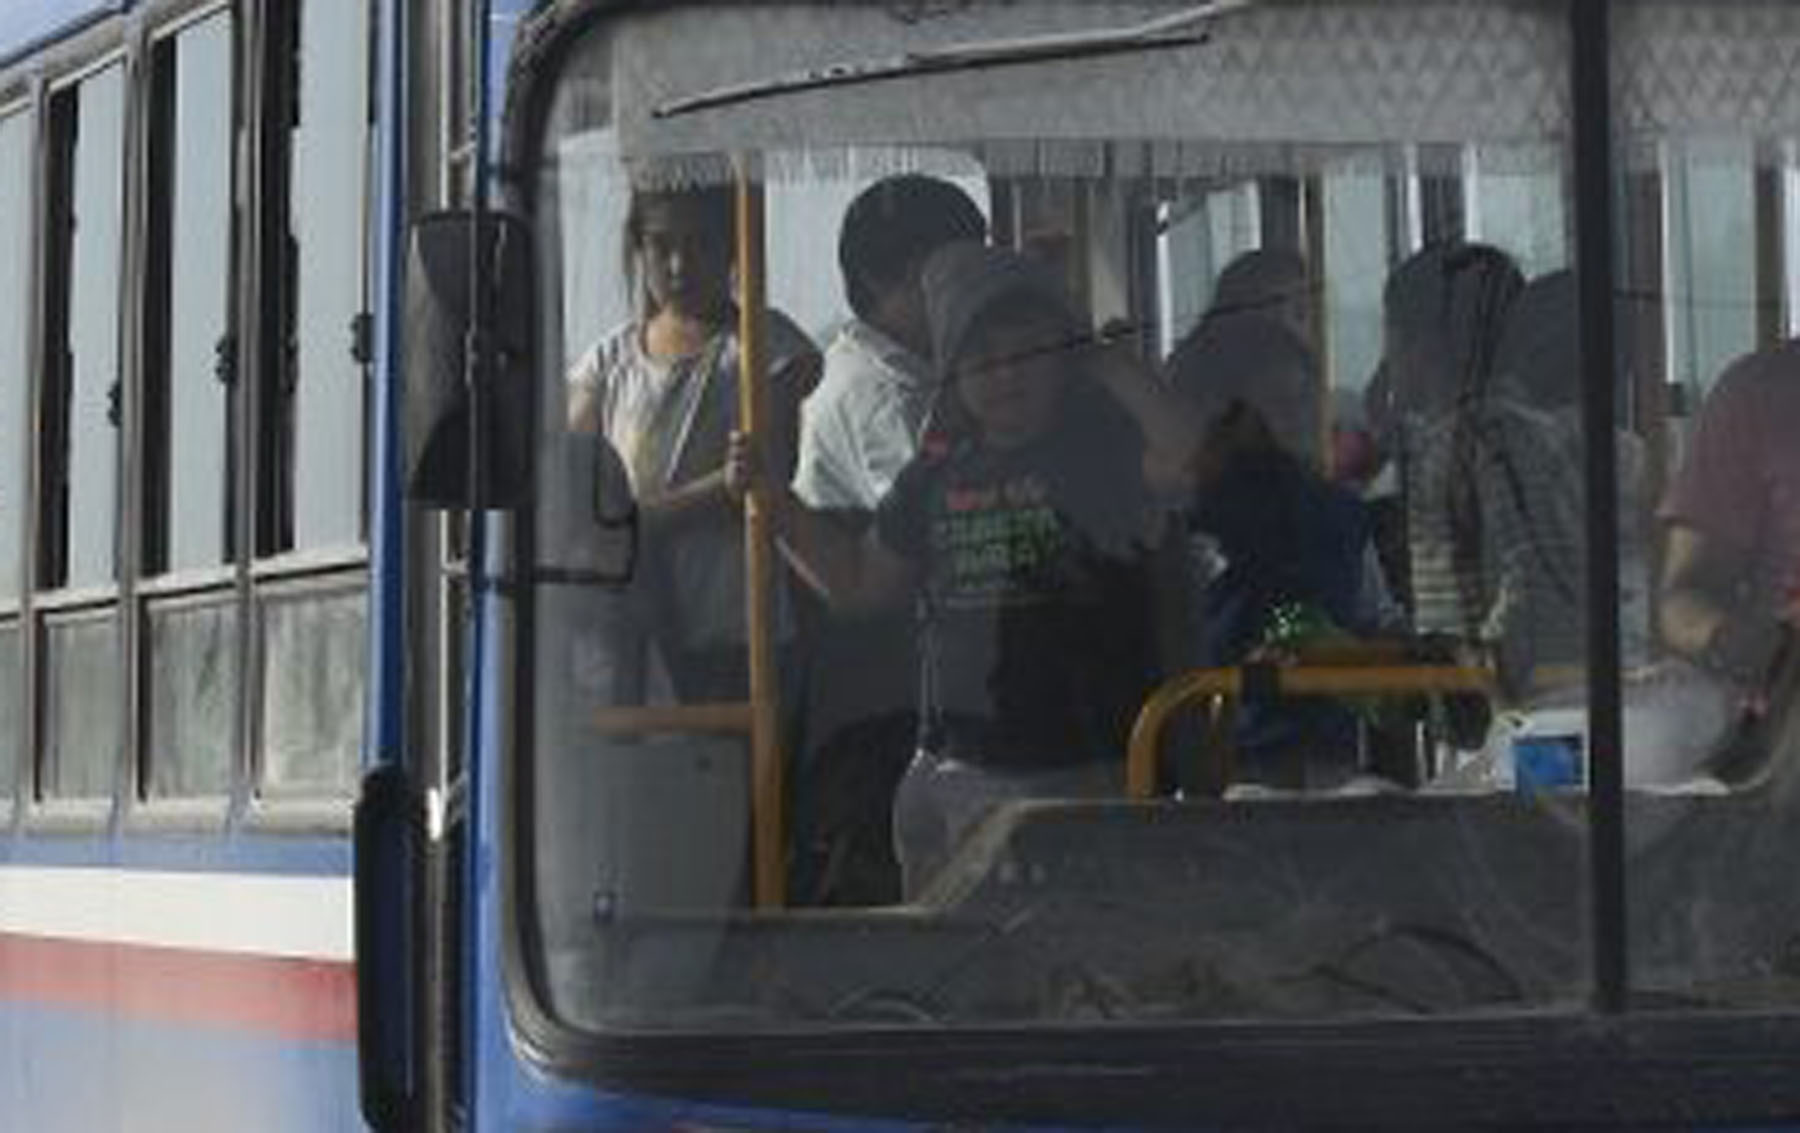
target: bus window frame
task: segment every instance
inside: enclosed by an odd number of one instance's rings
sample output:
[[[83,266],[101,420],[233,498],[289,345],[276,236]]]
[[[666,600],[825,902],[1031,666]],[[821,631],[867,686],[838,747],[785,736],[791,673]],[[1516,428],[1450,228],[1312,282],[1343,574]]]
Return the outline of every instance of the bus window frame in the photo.
[[[1445,1113],[1492,1123],[1748,1120],[1800,1114],[1800,1076],[1785,1051],[1800,1043],[1800,1011],[1635,1010],[1628,1004],[1617,562],[1612,503],[1602,503],[1584,516],[1589,543],[1607,549],[1589,558],[1587,596],[1604,613],[1590,620],[1588,677],[1594,788],[1589,795],[1591,887],[1584,902],[1595,917],[1592,1003],[1513,1016],[1470,1015],[1401,1020],[1223,1024],[1210,1022],[1047,1028],[992,1026],[922,1029],[831,1028],[786,1034],[597,1032],[578,1031],[555,1017],[537,980],[531,893],[531,617],[496,647],[514,720],[498,753],[500,965],[514,1044],[527,1062],[604,1089],[661,1093],[722,1102],[947,1121],[979,1113],[984,1120],[1208,1123],[1329,1121],[1334,1123],[1441,1122]],[[1590,498],[1612,499],[1615,375],[1612,361],[1615,227],[1608,18],[1615,0],[1563,0],[1572,31],[1571,259],[1581,276],[1584,467]],[[586,34],[635,9],[629,0],[600,0],[572,12],[559,8],[523,27],[512,62],[499,161],[529,216],[560,65]],[[520,571],[532,553],[531,519],[515,526],[511,566]],[[1296,1091],[1296,1065],[1310,1068],[1304,1089]]]
[[[229,259],[232,278],[265,277],[270,249],[260,225],[284,213],[287,181],[269,181],[270,143],[283,153],[283,129],[262,121],[279,103],[270,97],[292,85],[269,23],[291,5],[245,5],[234,0],[165,0],[102,13],[0,62],[0,114],[27,116],[32,165],[26,207],[31,220],[26,321],[28,370],[38,375],[46,349],[51,253],[42,221],[53,200],[51,140],[56,98],[109,67],[121,67],[123,92],[119,333],[120,418],[114,518],[117,570],[107,583],[77,586],[43,584],[42,432],[32,427],[18,459],[25,470],[21,594],[0,604],[0,622],[16,625],[21,638],[20,689],[23,706],[19,785],[0,802],[0,827],[10,823],[27,834],[92,833],[117,820],[126,830],[171,831],[215,830],[227,825],[276,833],[348,833],[349,800],[296,793],[261,799],[253,777],[262,757],[237,743],[230,798],[147,798],[144,652],[150,642],[144,622],[153,605],[211,594],[237,607],[242,641],[259,594],[333,575],[341,587],[368,589],[367,513],[372,475],[365,441],[356,544],[263,553],[253,542],[261,503],[249,471],[257,460],[258,385],[264,372],[256,350],[280,334],[270,289],[232,287],[227,319],[237,340],[236,363],[240,394],[230,410],[227,445],[237,469],[227,506],[236,538],[224,562],[151,575],[141,553],[150,509],[135,475],[145,454],[142,409],[148,303],[138,276],[150,249],[146,166],[156,53],[192,26],[223,16],[231,21],[235,230]],[[105,607],[118,622],[124,678],[124,755],[110,800],[61,800],[47,795],[40,768],[43,755],[43,637],[47,619],[61,619]],[[374,170],[365,146],[362,208],[355,234],[365,291],[373,285]],[[235,710],[237,736],[253,738],[265,710],[246,681]],[[26,384],[25,420],[34,424],[44,417],[44,382],[34,375]],[[370,8],[369,112],[375,95],[374,52],[382,15]],[[375,427],[365,398],[358,415],[365,435]]]

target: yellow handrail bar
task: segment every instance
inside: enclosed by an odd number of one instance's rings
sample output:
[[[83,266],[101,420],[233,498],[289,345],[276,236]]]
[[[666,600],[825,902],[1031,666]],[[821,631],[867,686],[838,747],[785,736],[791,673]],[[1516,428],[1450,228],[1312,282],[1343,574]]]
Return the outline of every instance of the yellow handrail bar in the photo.
[[[1496,683],[1491,669],[1471,666],[1414,664],[1410,665],[1309,665],[1271,666],[1272,692],[1280,696],[1335,696],[1416,693],[1492,692]],[[1198,702],[1218,698],[1241,698],[1245,684],[1243,667],[1197,669],[1171,678],[1153,692],[1141,708],[1130,734],[1127,759],[1127,794],[1133,798],[1149,798],[1154,791],[1157,759],[1164,731],[1173,714]]]

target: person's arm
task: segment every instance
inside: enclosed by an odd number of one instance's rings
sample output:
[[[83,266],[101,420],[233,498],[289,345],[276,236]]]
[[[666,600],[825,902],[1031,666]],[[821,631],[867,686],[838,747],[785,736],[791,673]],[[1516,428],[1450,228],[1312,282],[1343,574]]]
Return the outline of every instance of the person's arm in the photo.
[[[742,498],[755,486],[769,512],[773,532],[781,548],[802,578],[838,612],[868,612],[895,607],[912,589],[912,570],[907,561],[887,548],[873,527],[859,536],[809,508],[795,496],[785,479],[762,474],[752,439],[743,433],[733,432],[722,480],[733,498]]]
[[[1187,399],[1154,378],[1119,345],[1096,348],[1093,360],[1098,381],[1134,420],[1144,440],[1142,470],[1146,485],[1160,498],[1182,498],[1192,493],[1196,484],[1203,430],[1200,416]]]
[[[816,382],[820,361],[817,355],[808,353],[790,358],[769,376],[772,417],[772,466],[783,471],[784,478],[791,478],[798,442],[800,403]],[[703,509],[725,506],[735,501],[728,484],[724,465],[658,493],[647,494],[638,503],[647,520],[669,522],[680,521]]]
[[[1658,622],[1662,639],[1673,651],[1738,678],[1756,679],[1770,656],[1780,632],[1779,622],[1733,593],[1746,569],[1743,555],[1692,526],[1676,522],[1669,527],[1662,578]],[[1791,625],[1796,613],[1791,597],[1785,614]]]

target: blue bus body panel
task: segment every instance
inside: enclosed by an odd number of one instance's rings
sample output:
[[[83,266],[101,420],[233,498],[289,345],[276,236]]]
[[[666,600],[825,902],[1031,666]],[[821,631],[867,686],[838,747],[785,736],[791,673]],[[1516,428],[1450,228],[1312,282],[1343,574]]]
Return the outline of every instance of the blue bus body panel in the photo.
[[[110,1130],[256,1131],[270,1133],[314,1133],[360,1129],[354,1092],[344,1087],[355,1080],[355,1052],[352,1043],[300,1043],[222,1030],[141,1022],[90,1011],[0,1005],[0,1114],[5,1128],[33,1133],[98,1133]]]

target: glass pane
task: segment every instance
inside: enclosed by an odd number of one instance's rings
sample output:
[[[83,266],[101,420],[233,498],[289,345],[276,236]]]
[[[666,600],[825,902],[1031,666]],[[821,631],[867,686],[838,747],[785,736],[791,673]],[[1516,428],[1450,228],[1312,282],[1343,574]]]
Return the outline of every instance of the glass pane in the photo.
[[[104,798],[112,795],[123,738],[124,681],[116,625],[108,618],[50,624],[46,629],[42,669],[45,711],[43,745],[47,795],[61,798]]]
[[[224,533],[230,479],[227,467],[227,391],[214,374],[218,347],[228,330],[232,202],[232,31],[228,17],[219,16],[180,34],[175,44],[172,189],[167,199],[169,237],[168,410],[169,497],[168,568],[176,570],[219,563],[225,559]]]
[[[1800,9],[1734,1],[1707,5],[1616,5],[1616,126],[1626,163],[1618,237],[1634,302],[1628,309],[1624,371],[1632,381],[1628,433],[1621,436],[1621,616],[1627,660],[1639,662],[1623,689],[1628,829],[1632,975],[1644,1002],[1678,1008],[1793,1008],[1800,1000],[1790,932],[1800,905],[1793,894],[1795,757],[1800,751],[1800,653],[1794,643],[1800,600],[1800,351],[1780,338],[1782,285],[1794,272],[1791,236],[1782,231],[1781,185],[1800,132],[1800,99],[1766,49],[1800,35]]]
[[[20,591],[27,455],[24,420],[27,404],[27,326],[30,292],[30,227],[31,118],[23,113],[0,118],[0,600],[16,597]]]
[[[115,575],[115,515],[118,431],[112,419],[117,384],[121,381],[119,342],[122,230],[124,69],[114,66],[81,84],[78,94],[79,123],[73,160],[73,210],[68,347],[71,368],[68,462],[68,585],[79,586],[109,582]]]
[[[346,795],[355,787],[362,733],[366,620],[364,595],[360,592],[269,598],[262,608],[262,786],[268,793]]]
[[[15,793],[26,724],[22,707],[24,703],[20,686],[22,676],[21,637],[16,623],[0,624],[0,797],[10,797]]]
[[[1389,250],[1394,242],[1388,228],[1387,177],[1376,173],[1327,169],[1317,181],[1325,215],[1324,276],[1324,327],[1328,381],[1333,389],[1347,390],[1351,407],[1359,406],[1363,391],[1382,356],[1382,285],[1389,263]],[[1352,423],[1361,413],[1351,412]]]
[[[229,602],[153,609],[149,617],[149,748],[147,753],[149,793],[154,797],[224,795],[231,787],[241,672],[238,656],[236,605]]]
[[[531,606],[530,845],[541,966],[553,1009],[579,1025],[676,1028],[1360,1017],[1569,1009],[1588,995],[1582,775],[1582,441],[1566,391],[1537,370],[1538,333],[1569,339],[1568,316],[1534,325],[1515,304],[1561,285],[1541,272],[1566,260],[1566,21],[1555,5],[1282,4],[1233,11],[1207,46],[1046,61],[785,93],[680,114],[680,99],[822,67],[1052,32],[1105,32],[1183,5],[958,4],[908,24],[876,6],[780,3],[634,12],[571,57],[542,159],[543,453],[531,541],[543,569]],[[707,478],[725,462],[739,379],[734,307],[748,265],[734,263],[729,168],[752,151],[768,200],[768,404],[757,465],[785,526],[773,618],[788,826],[778,831],[752,817],[753,757],[712,708],[745,692],[744,566],[738,514]],[[1132,723],[1163,681],[1264,660],[1276,689],[1216,714],[1209,695],[1127,774]],[[836,918],[739,914],[773,898],[772,863],[792,905],[836,906]],[[1419,234],[1477,229],[1488,241],[1412,251]],[[1313,681],[1372,681],[1356,694],[1309,694]],[[1328,414],[1327,374],[1349,408]]]
[[[300,122],[292,135],[292,224],[298,259],[296,344],[298,373],[294,409],[294,454],[292,472],[295,546],[311,547],[351,545],[361,539],[364,375],[351,353],[353,320],[364,310],[364,218],[367,194],[368,102],[368,8],[358,0],[307,0],[301,9]]]

